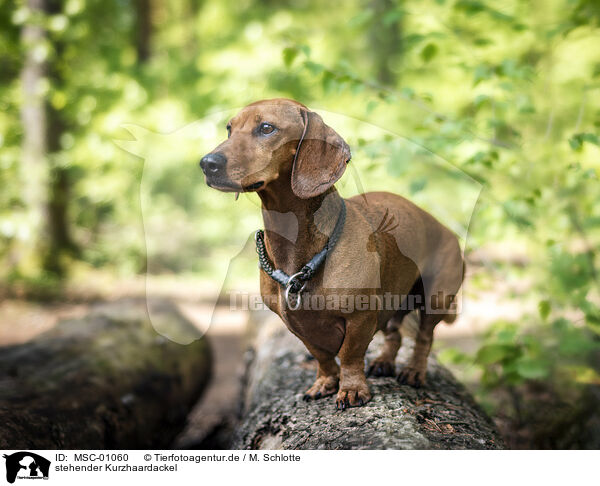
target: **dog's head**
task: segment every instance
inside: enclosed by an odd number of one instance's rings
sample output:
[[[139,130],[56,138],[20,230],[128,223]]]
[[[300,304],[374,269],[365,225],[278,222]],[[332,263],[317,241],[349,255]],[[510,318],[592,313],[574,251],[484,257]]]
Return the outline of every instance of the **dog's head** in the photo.
[[[285,99],[274,99],[255,102],[242,109],[227,125],[229,138],[201,159],[200,164],[209,186],[225,192],[239,192],[260,191],[270,183],[282,177],[290,178],[292,191],[300,198],[306,199],[323,193],[341,177],[351,156],[349,146],[335,131],[324,123],[321,117],[296,101]]]

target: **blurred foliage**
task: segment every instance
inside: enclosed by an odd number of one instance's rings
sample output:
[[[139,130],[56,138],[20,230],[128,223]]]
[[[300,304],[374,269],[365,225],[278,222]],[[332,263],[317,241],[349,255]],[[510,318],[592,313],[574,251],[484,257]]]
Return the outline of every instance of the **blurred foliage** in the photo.
[[[235,205],[231,196],[206,190],[196,162],[225,135],[225,120],[240,107],[259,98],[292,97],[320,111],[351,144],[356,185],[347,173],[340,191],[348,195],[364,189],[387,189],[406,195],[444,221],[461,236],[467,254],[496,249],[494,255],[478,261],[495,282],[526,278],[528,290],[512,299],[535,299],[539,313],[525,312],[518,322],[500,321],[489,330],[480,349],[472,357],[449,349],[442,358],[480,370],[482,391],[539,380],[565,390],[564,382],[599,385],[598,370],[593,364],[600,333],[600,286],[597,254],[600,241],[599,139],[600,117],[600,8],[596,0],[427,0],[283,1],[47,0],[54,8],[44,14],[30,10],[26,1],[0,0],[0,277],[11,283],[59,281],[40,261],[24,257],[22,249],[34,235],[21,189],[28,176],[22,172],[23,126],[19,119],[23,103],[21,75],[27,53],[47,64],[47,71],[36,87],[61,126],[47,154],[47,166],[66,175],[70,194],[65,218],[78,251],[60,255],[66,270],[106,267],[119,274],[180,272],[219,276],[254,228],[260,227],[256,196],[242,196]],[[27,24],[42,26],[47,37],[32,46],[23,42],[20,31]],[[464,292],[477,298],[476,277]]]

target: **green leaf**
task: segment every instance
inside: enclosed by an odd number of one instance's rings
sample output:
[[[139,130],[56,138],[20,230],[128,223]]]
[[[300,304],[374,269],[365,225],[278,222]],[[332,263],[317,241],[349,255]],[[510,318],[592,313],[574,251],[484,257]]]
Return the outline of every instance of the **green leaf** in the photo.
[[[434,43],[427,43],[421,52],[421,58],[426,62],[428,62],[435,57],[438,51],[438,46]]]
[[[437,354],[439,359],[442,363],[455,364],[466,364],[471,362],[471,361],[468,355],[454,348],[447,348]]]
[[[466,13],[471,15],[482,12],[486,10],[486,8],[484,4],[478,1],[470,0],[458,0],[454,5],[454,9],[461,10]]]
[[[510,352],[510,348],[504,345],[494,344],[488,344],[481,347],[477,353],[475,360],[480,364],[490,364],[497,363],[503,360]]]
[[[570,366],[566,369],[572,376],[575,382],[583,384],[596,385],[600,385],[600,374],[595,370],[587,366]]]
[[[576,137],[571,137],[573,138],[569,139],[569,144],[572,149],[576,151],[578,151],[581,149],[582,145],[582,143],[580,139]]]
[[[418,44],[426,38],[424,35],[420,34],[412,33],[414,34],[410,34],[403,38],[403,44],[406,49],[410,49]]]
[[[304,65],[308,70],[311,74],[316,75],[320,74],[325,70],[324,66],[318,63],[316,63],[312,61],[306,61]]]
[[[309,57],[311,52],[311,50],[309,46],[305,45],[300,45],[302,46],[299,46],[300,51],[302,51],[306,57]]]
[[[363,92],[366,88],[364,84],[357,80],[353,79],[349,82],[349,83],[352,94],[357,95]]]
[[[367,104],[366,109],[366,114],[369,115],[373,112],[378,105],[378,102],[374,100],[370,100]]]
[[[359,27],[364,25],[370,21],[374,14],[373,10],[368,9],[364,9],[363,11],[351,18],[348,22],[348,27]]]
[[[598,146],[600,146],[600,140],[598,136],[594,134],[590,133],[583,133],[579,135],[581,136],[583,141],[594,144]]]
[[[538,303],[538,310],[541,317],[544,321],[546,321],[550,313],[551,308],[551,304],[549,300],[543,300]]]
[[[491,98],[487,95],[483,94],[479,94],[474,100],[473,103],[475,107],[479,108],[485,104],[490,102]]]
[[[529,358],[522,358],[516,362],[516,370],[518,374],[522,377],[526,379],[541,379],[546,378],[549,374],[549,369],[546,363],[540,360]]]
[[[574,151],[581,151],[584,142],[590,143],[595,145],[600,146],[600,140],[598,136],[594,134],[590,133],[579,133],[574,135],[570,140],[569,138],[569,144]]]
[[[497,386],[500,382],[500,378],[497,371],[494,368],[488,367],[484,368],[481,380],[484,385],[492,388]]]
[[[474,85],[478,85],[482,81],[489,79],[492,75],[492,70],[487,65],[481,64],[476,66],[473,74],[474,80]]]
[[[412,88],[408,87],[403,87],[402,89],[401,87],[401,92],[402,96],[408,99],[413,99],[415,95],[415,91]]]
[[[321,79],[323,89],[326,93],[330,93],[336,88],[338,84],[334,73],[328,70],[324,70],[322,76],[322,81]]]
[[[500,330],[497,334],[496,337],[498,344],[505,344],[510,345],[514,343],[517,334],[517,330],[515,326],[511,326]]]
[[[283,59],[284,63],[287,68],[291,67],[299,52],[297,48],[293,47],[287,47],[283,49],[282,54]]]
[[[383,24],[387,26],[392,25],[396,23],[402,19],[405,14],[405,11],[401,9],[396,9],[398,10],[392,10],[386,13],[382,18]]]
[[[600,313],[586,313],[585,319],[586,323],[586,326],[596,334],[600,335]]]
[[[427,184],[427,178],[423,177],[413,180],[409,187],[410,194],[413,195],[423,190]]]

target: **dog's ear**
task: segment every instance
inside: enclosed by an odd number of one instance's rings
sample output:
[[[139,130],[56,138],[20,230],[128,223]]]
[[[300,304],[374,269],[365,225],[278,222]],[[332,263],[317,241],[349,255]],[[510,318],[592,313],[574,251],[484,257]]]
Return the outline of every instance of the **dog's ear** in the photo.
[[[330,127],[326,125],[318,114],[301,108],[301,114],[304,124],[304,128],[302,136],[297,147],[292,170],[291,182],[292,190],[299,198],[306,199],[321,194],[333,185],[342,175],[351,157],[350,149],[346,142]]]

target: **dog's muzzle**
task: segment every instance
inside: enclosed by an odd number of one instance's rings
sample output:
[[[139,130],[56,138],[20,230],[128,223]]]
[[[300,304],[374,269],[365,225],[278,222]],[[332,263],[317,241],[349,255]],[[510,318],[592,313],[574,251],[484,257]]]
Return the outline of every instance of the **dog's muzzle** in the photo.
[[[221,176],[225,173],[225,169],[227,161],[227,158],[222,154],[217,152],[215,153],[210,153],[204,156],[201,160],[199,165],[204,173],[207,177],[212,177]]]

